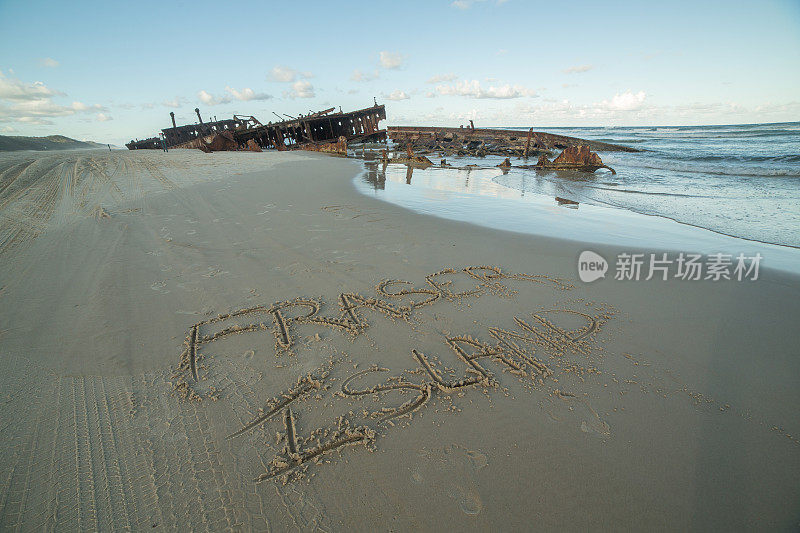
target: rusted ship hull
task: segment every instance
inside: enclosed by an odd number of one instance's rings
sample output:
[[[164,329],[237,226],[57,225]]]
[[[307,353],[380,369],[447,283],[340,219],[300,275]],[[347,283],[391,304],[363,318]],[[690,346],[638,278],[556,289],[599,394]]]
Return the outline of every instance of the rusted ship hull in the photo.
[[[163,146],[160,137],[153,137],[148,139],[140,140],[132,140],[128,143],[124,144],[129,150],[152,149],[162,149]]]
[[[329,110],[303,117],[272,123],[234,132],[235,137],[240,144],[252,139],[263,148],[272,147],[280,148],[284,146],[289,147],[296,145],[336,142],[342,136],[349,142],[361,142],[386,139],[386,131],[379,128],[379,121],[386,119],[385,106],[376,104],[372,107],[346,113],[337,113],[329,114]]]
[[[142,140],[133,140],[125,145],[129,150],[144,149],[162,149],[165,144],[167,148],[185,147],[194,143],[196,148],[203,138],[209,138],[224,131],[230,131],[248,124],[248,119],[256,120],[252,117],[239,117],[235,116],[231,119],[215,120],[207,122],[202,119],[199,108],[194,108],[198,118],[198,123],[181,126],[177,126],[174,113],[170,112],[173,127],[162,129],[160,136]]]
[[[232,139],[238,149],[256,143],[260,148],[295,149],[340,153],[346,153],[347,142],[386,141],[386,130],[380,129],[379,122],[386,119],[385,106],[376,104],[371,107],[347,113],[332,113],[334,108],[273,123],[263,124],[253,117],[243,117],[236,115],[230,120],[203,122],[198,109],[195,109],[200,123],[177,127],[172,113],[173,128],[162,129],[162,138],[154,137],[149,139],[132,141],[125,146],[131,149],[161,149],[164,142],[168,148],[196,148],[214,151],[213,144],[221,138]],[[226,142],[224,150],[236,149]]]
[[[595,151],[614,151],[637,152],[638,150],[625,146],[542,132],[498,129],[403,126],[388,126],[389,139],[402,146],[411,145],[416,151],[425,150],[436,150],[451,154],[457,154],[463,151],[487,154],[525,156],[539,154],[549,150],[562,149],[583,145]]]

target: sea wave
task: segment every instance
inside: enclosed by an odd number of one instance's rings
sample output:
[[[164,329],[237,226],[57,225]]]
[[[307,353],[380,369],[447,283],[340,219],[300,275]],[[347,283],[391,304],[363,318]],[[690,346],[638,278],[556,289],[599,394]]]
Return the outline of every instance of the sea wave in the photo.
[[[704,174],[743,177],[775,177],[800,178],[800,169],[796,168],[789,169],[785,168],[763,168],[744,166],[715,166],[711,167],[694,164],[690,164],[687,160],[685,165],[678,161],[666,161],[662,160],[656,161],[625,161],[624,166],[628,168],[637,168],[696,174]],[[614,163],[610,161],[608,163],[613,165]]]
[[[719,155],[713,154],[693,155],[673,154],[672,157],[679,160],[703,162],[715,162],[719,161],[724,162],[750,162],[763,163],[767,162],[782,163],[800,163],[800,154],[770,155],[735,155],[725,154]]]

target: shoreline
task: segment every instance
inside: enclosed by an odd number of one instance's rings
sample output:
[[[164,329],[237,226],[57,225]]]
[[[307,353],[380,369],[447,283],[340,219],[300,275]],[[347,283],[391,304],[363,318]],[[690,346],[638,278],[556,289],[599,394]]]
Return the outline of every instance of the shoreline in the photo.
[[[569,213],[569,209],[553,204],[553,197],[536,192],[527,192],[516,198],[521,192],[490,179],[492,183],[506,191],[509,197],[497,198],[490,194],[437,187],[447,180],[454,181],[457,176],[435,178],[429,173],[458,170],[433,167],[429,169],[414,169],[417,181],[424,176],[429,176],[430,185],[417,186],[418,193],[410,195],[400,194],[381,194],[361,183],[370,172],[365,163],[361,162],[362,170],[352,181],[355,190],[359,193],[387,203],[405,208],[416,214],[425,214],[478,226],[539,237],[550,237],[588,246],[604,245],[620,249],[629,248],[654,252],[678,252],[729,253],[735,252],[760,253],[766,257],[772,252],[779,253],[779,264],[764,263],[764,268],[771,268],[800,276],[800,248],[792,245],[771,243],[728,234],[709,228],[655,213],[649,213],[622,207],[581,202],[579,209],[583,209],[581,216],[588,210],[587,217],[595,224],[619,227],[620,218],[634,226],[639,224],[643,227],[625,236],[608,229],[604,231],[596,226],[592,227],[582,220],[567,220],[557,216],[527,217],[526,209],[548,212]],[[512,211],[525,221],[501,226],[491,215],[492,205]],[[468,215],[463,209],[440,212],[438,208],[454,198],[464,195],[474,199],[462,203],[461,207],[477,204]],[[452,197],[445,201],[428,200],[430,193],[443,194],[446,190]],[[482,171],[495,171],[491,166],[470,171],[478,174]],[[653,232],[667,239],[667,244],[658,241]],[[549,235],[541,229],[543,222],[553,234]],[[396,164],[394,170],[405,169],[405,165]],[[587,235],[595,236],[594,240],[586,239]],[[574,230],[575,225],[579,225],[583,230]]]
[[[113,179],[140,185],[120,189],[123,201],[97,201],[111,216],[100,219],[77,212],[3,255],[0,263],[1,383],[9,396],[0,411],[6,421],[0,465],[10,499],[0,525],[153,528],[273,528],[374,529],[391,521],[395,528],[546,528],[710,529],[793,526],[799,510],[800,436],[796,317],[800,311],[800,279],[765,267],[758,282],[578,281],[576,261],[581,243],[463,224],[368,198],[354,190],[356,162],[307,153],[207,154],[188,152],[104,154],[102,164],[126,163]],[[288,467],[291,477],[255,480]],[[92,193],[111,199],[112,182]],[[610,255],[620,248],[592,245],[596,251]],[[470,359],[492,375],[478,378]]]

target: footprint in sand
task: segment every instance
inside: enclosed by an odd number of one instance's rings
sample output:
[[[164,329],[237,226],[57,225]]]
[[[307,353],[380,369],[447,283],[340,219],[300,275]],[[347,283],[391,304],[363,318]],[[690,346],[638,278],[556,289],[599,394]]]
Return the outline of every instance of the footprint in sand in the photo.
[[[580,428],[582,432],[608,438],[611,434],[611,428],[599,415],[591,406],[585,398],[578,398],[573,395],[556,391],[556,396],[570,405],[570,411],[578,412],[582,412],[585,418],[581,421]],[[558,419],[551,414],[551,418]]]
[[[459,509],[467,515],[474,516],[480,513],[483,506],[482,501],[477,491],[473,488],[455,487],[451,493],[451,496],[455,498],[457,501]]]
[[[210,267],[208,267],[208,271],[205,275],[204,273],[203,276],[208,278],[229,273],[228,271],[221,270],[221,269]]]
[[[430,474],[435,479],[443,478],[448,480],[451,484],[448,494],[455,502],[459,509],[467,515],[472,516],[479,514],[483,508],[483,503],[479,493],[475,473],[489,465],[487,456],[479,451],[469,450],[461,446],[454,444],[440,449],[430,451],[420,450],[417,454],[417,458],[411,469],[411,480],[417,484],[422,484],[426,481],[423,472]]]
[[[411,471],[411,478],[414,483],[418,484],[422,484],[425,480],[422,472],[425,468],[424,464],[425,460],[430,458],[430,453],[425,450],[419,450],[416,455],[417,455],[417,459],[414,463],[410,469]]]
[[[467,450],[465,453],[473,469],[477,471],[487,466],[488,464],[488,460],[486,455],[478,451]]]
[[[166,287],[166,283],[162,281],[156,281],[151,285],[151,289],[163,293],[161,294],[166,294],[170,292]]]
[[[611,432],[610,427],[606,422],[598,418],[593,417],[588,420],[582,421],[580,426],[581,430],[585,433],[593,433],[597,434],[601,436],[610,436]]]
[[[475,485],[474,473],[488,466],[488,461],[487,456],[479,451],[469,450],[455,446],[453,447],[464,453],[466,458],[465,465],[468,471],[468,475],[470,482],[470,487],[457,487],[459,494],[458,501],[458,505],[462,512],[470,516],[479,514],[483,506],[482,501]]]

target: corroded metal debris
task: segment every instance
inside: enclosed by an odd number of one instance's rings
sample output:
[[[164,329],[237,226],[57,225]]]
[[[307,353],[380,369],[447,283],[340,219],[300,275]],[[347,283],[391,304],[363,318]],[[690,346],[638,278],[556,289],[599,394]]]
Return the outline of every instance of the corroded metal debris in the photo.
[[[253,116],[234,115],[232,119],[204,122],[197,108],[198,124],[179,126],[175,124],[174,113],[170,113],[174,127],[163,129],[160,136],[142,140],[133,140],[125,146],[131,150],[140,149],[162,149],[163,143],[169,148],[197,148],[206,151],[252,149],[253,144],[262,149],[271,147],[280,150],[309,150],[326,152],[345,153],[347,142],[386,141],[386,130],[379,127],[379,122],[386,119],[385,107],[375,102],[374,106],[356,111],[335,113],[333,108],[296,117],[286,115],[289,119],[263,124]]]
[[[448,155],[467,155],[481,157],[487,155],[494,155],[524,157],[541,155],[555,149],[564,149],[581,145],[587,146],[592,150],[637,152],[634,148],[596,141],[592,141],[566,136],[541,132],[513,130],[476,128],[470,127],[453,128],[439,127],[391,126],[387,128],[390,139],[401,146],[411,145],[416,152],[433,151]]]
[[[194,108],[198,118],[198,123],[181,126],[176,126],[174,113],[170,112],[173,128],[161,129],[161,135],[143,140],[133,140],[125,145],[129,150],[142,149],[162,149],[162,138],[168,148],[173,148],[185,144],[190,144],[194,141],[226,131],[230,131],[247,123],[246,118],[254,119],[254,117],[237,117],[216,121],[204,122],[200,114],[199,108]]]
[[[555,199],[559,206],[562,206],[569,207],[577,209],[578,205],[579,207],[579,202],[561,197],[556,196]]]
[[[328,153],[334,153],[342,155],[347,155],[347,138],[341,135],[336,141],[323,141],[311,143],[301,143],[292,148],[294,149],[308,151],[314,151]],[[250,142],[255,142],[251,140]]]
[[[497,166],[505,172],[512,168],[511,157],[539,156],[536,165],[520,165],[515,168],[591,171],[607,167],[593,150],[634,152],[638,150],[624,146],[529,130],[477,129],[472,121],[467,128],[391,126],[387,129],[379,128],[379,122],[386,119],[385,106],[374,102],[374,106],[346,113],[331,108],[297,117],[275,115],[282,120],[263,124],[253,116],[234,115],[232,119],[205,122],[196,107],[198,123],[177,127],[174,113],[170,113],[173,127],[164,129],[159,137],[132,141],[126,145],[130,150],[172,148],[200,149],[205,152],[246,150],[259,151],[269,148],[280,150],[306,150],[347,155],[348,144],[385,142],[390,138],[395,147],[391,162],[418,168],[428,168],[434,164],[424,154],[483,157],[487,155],[505,155],[505,160]],[[562,153],[551,162],[549,158],[553,149],[563,149]],[[382,157],[385,165],[390,161],[384,149]],[[440,166],[454,168],[442,158]],[[464,168],[478,168],[473,163]],[[366,150],[362,148],[361,156],[365,158]],[[400,155],[401,148],[406,155]]]
[[[191,142],[191,148],[198,148],[207,153],[217,151],[233,151],[237,150],[238,146],[231,131],[222,131],[222,132],[215,134],[209,139],[204,137]]]
[[[604,164],[597,153],[590,151],[589,147],[585,145],[567,147],[558,157],[551,161],[544,155],[541,155],[536,165],[525,165],[521,168],[549,169],[554,170],[574,170],[588,172],[593,172],[601,168],[605,168],[616,174],[614,169]]]
[[[380,129],[379,122],[386,119],[385,106],[376,104],[371,107],[346,113],[331,113],[333,108],[316,113],[274,123],[270,123],[235,132],[237,140],[241,143],[254,139],[262,148],[275,147],[280,149],[282,145],[291,149],[309,149],[296,146],[335,142],[342,136],[348,143],[381,141],[386,139],[386,130]]]

